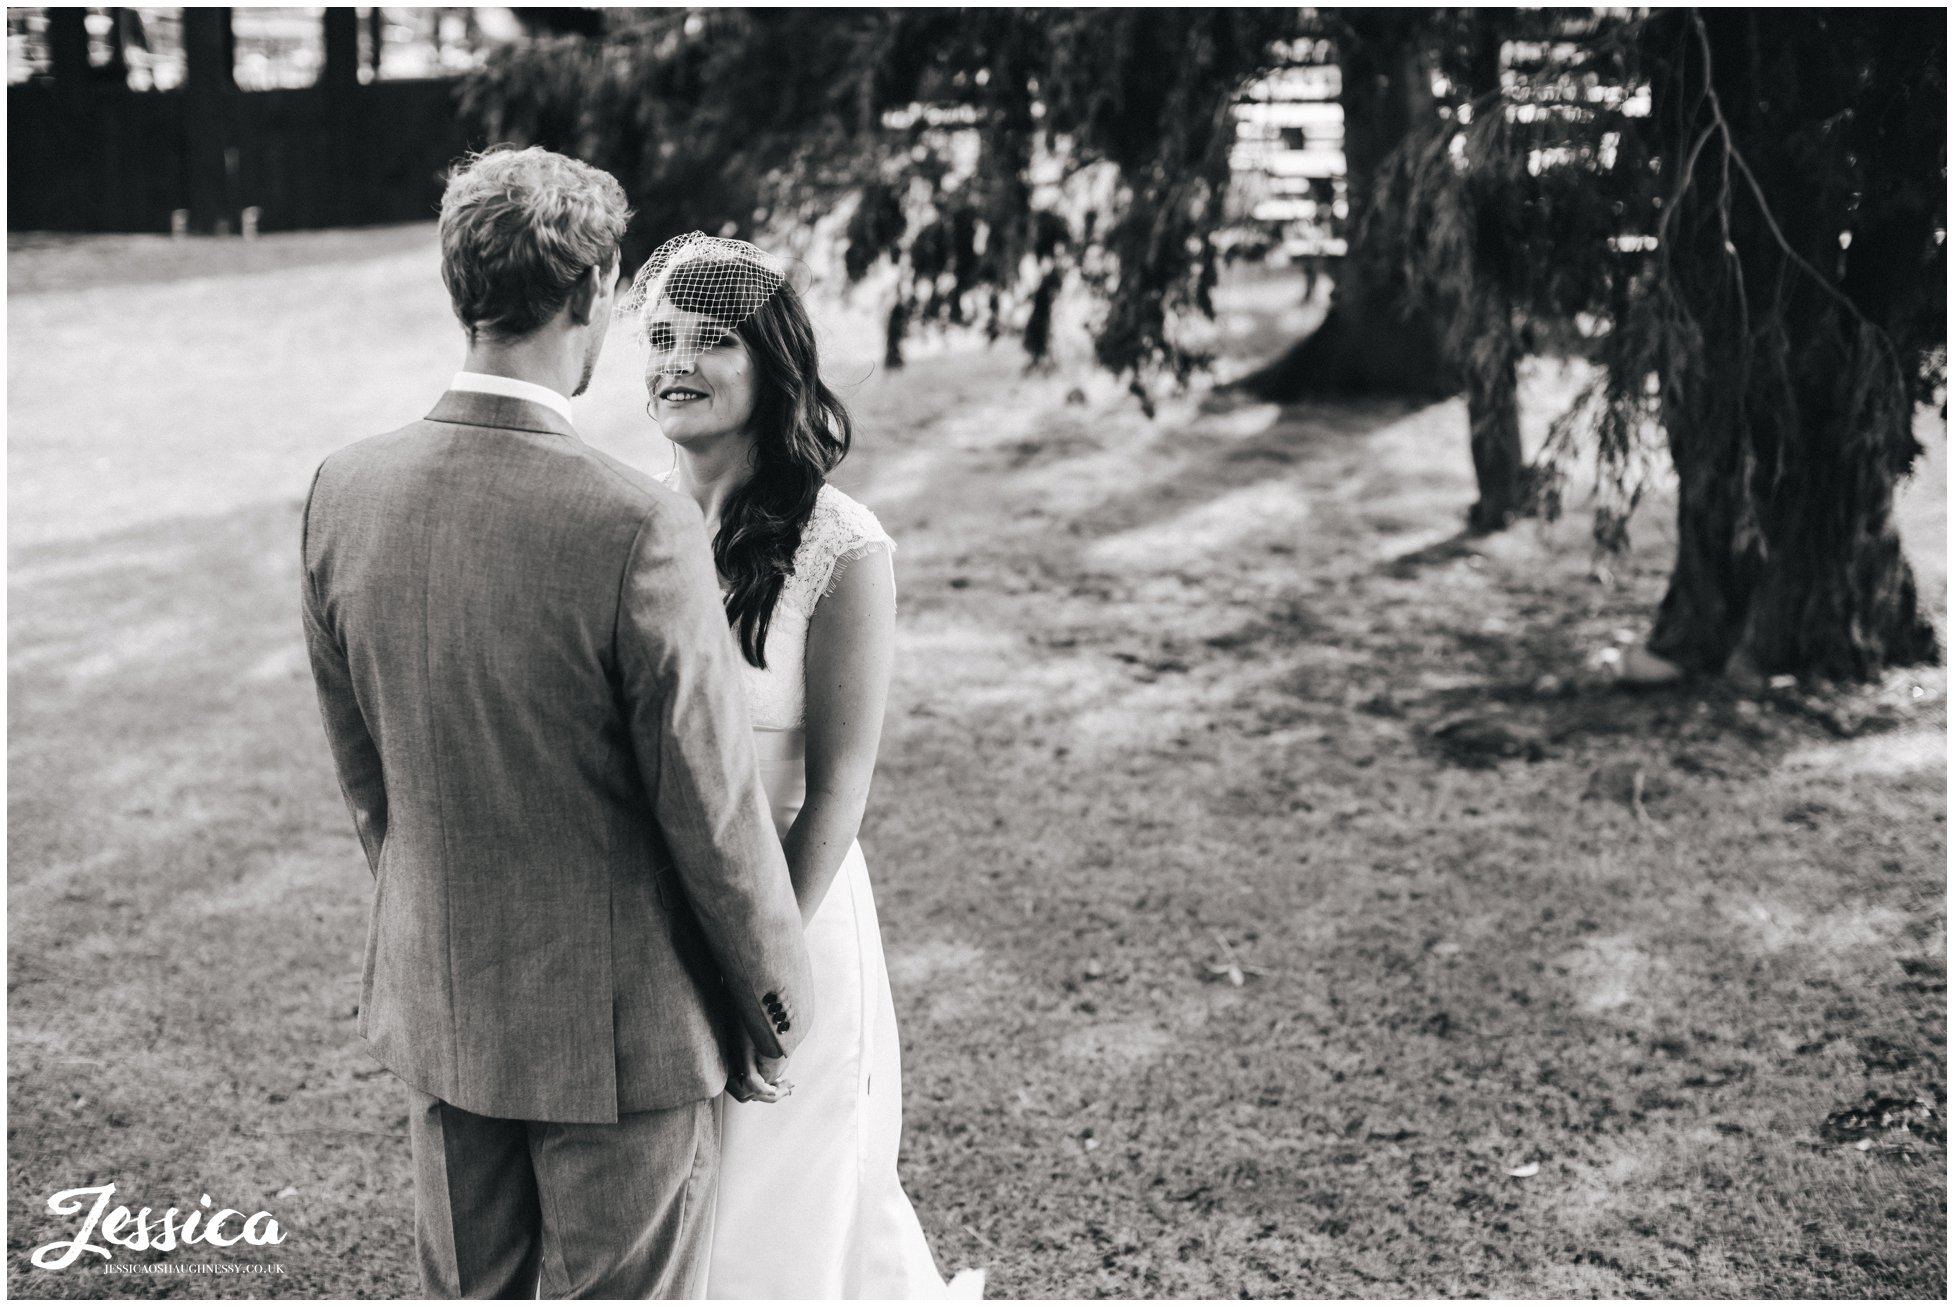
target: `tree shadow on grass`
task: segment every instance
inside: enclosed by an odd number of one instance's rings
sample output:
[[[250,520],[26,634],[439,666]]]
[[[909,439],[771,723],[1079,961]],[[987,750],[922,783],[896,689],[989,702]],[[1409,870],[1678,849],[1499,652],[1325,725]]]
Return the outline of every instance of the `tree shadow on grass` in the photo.
[[[973,631],[1010,631],[1070,648],[1184,637],[1229,641],[1228,631],[1190,630],[1185,617],[1216,592],[1231,592],[1250,609],[1287,608],[1320,576],[1354,572],[1391,540],[1426,528],[1402,507],[1370,513],[1371,482],[1379,477],[1415,495],[1448,494],[1437,477],[1417,467],[1396,470],[1405,422],[1430,422],[1432,416],[1396,403],[1233,407],[1201,412],[1191,402],[1150,423],[1122,404],[1081,412],[1033,385],[964,420],[961,448],[913,453],[898,500],[876,503],[898,535],[921,533],[900,568],[906,614],[938,621],[969,620]],[[1187,669],[1205,657],[1203,648],[1115,650],[1157,670]],[[1262,621],[1262,614],[1241,613],[1238,624]],[[1398,430],[1380,451],[1377,437]]]
[[[927,1176],[1000,1174],[1029,1160],[1052,1171],[1018,1216],[994,1217],[1003,1265],[1039,1284],[1065,1283],[1010,1244],[1014,1230],[1066,1265],[1103,1265],[1094,1229],[1182,1243],[1183,1261],[1155,1268],[1186,1296],[1235,1291],[1228,1271],[1261,1254],[1294,1269],[1288,1291],[1428,1293],[1436,1283],[1520,1293],[1737,1293],[1912,1285],[1922,1276],[1816,1265],[1783,1271],[1759,1250],[1899,1207],[1925,1217],[1928,1184],[1826,1187],[1836,1154],[1786,1166],[1783,1157],[1856,1088],[1858,1068],[1776,1048],[1808,1023],[1914,1050],[1916,1012],[1851,1016],[1846,998],[1885,999],[1880,959],[1897,948],[1924,976],[1933,912],[1907,910],[1933,832],[1906,816],[1938,774],[1923,753],[1900,774],[1861,775],[1847,804],[1816,806],[1857,754],[1794,770],[1810,733],[1685,686],[1644,694],[1564,689],[1590,653],[1651,611],[1665,569],[1648,551],[1611,586],[1588,581],[1586,552],[1526,529],[1463,549],[1455,527],[1472,495],[1461,427],[1442,458],[1430,418],[1316,409],[1200,414],[1146,428],[1117,412],[1066,415],[1019,403],[1007,428],[980,412],[887,514],[904,546],[909,670],[892,705],[874,859],[890,937],[964,939],[1005,984],[983,1012],[1013,1019],[1008,1070],[958,1068],[1013,1108],[990,1145],[965,1153],[948,1060],[921,1060],[912,1119]],[[1424,741],[1458,714],[1495,714],[1545,740],[1543,758],[1465,770]],[[1234,990],[1210,978],[1218,936],[1267,971]],[[1038,1108],[1061,1101],[1112,1147],[1084,1156]],[[1128,1063],[1090,1052],[1135,1029],[1178,1056]],[[1899,841],[1873,876],[1849,879],[1852,850],[1889,827]],[[1881,1254],[1903,1260],[1933,1240],[1902,1229],[1879,1235]],[[1166,1215],[1116,1197],[1152,1176]],[[1401,1221],[1430,1264],[1392,1256]],[[978,1021],[931,1034],[984,1047]],[[1567,1182],[1593,1192],[1577,1213],[1555,1202]],[[1755,1220],[1718,1195],[1777,1204]],[[1535,1153],[1548,1164],[1530,1181],[1507,1173]],[[1670,1264],[1683,1241],[1704,1260]],[[1757,911],[1783,924],[1760,938]]]
[[[1002,359],[929,360],[886,384],[941,400],[946,388],[965,387],[933,425],[932,440],[895,451],[920,463],[920,474],[900,477],[900,497],[872,505],[887,516],[925,518],[937,535],[981,535],[993,551],[1037,551],[1057,564],[1111,535],[1139,532],[1277,476],[1322,481],[1346,477],[1361,461],[1367,436],[1417,411],[1395,401],[1278,406],[1176,401],[1150,421],[1124,396],[1085,404],[1063,377],[1026,377]],[[1336,478],[1311,470],[1327,458],[1347,461]]]
[[[1380,566],[1382,570],[1395,580],[1413,580],[1427,568],[1454,563],[1475,555],[1475,543],[1483,539],[1482,534],[1467,530],[1462,530],[1450,537],[1409,551],[1392,558]]]
[[[1137,484],[1117,486],[1075,524],[1082,548],[1114,536],[1157,537],[1164,548],[1187,550],[1179,565],[1193,570],[1226,568],[1228,560],[1211,554],[1266,545],[1272,533],[1291,548],[1291,565],[1299,570],[1338,554],[1368,527],[1362,517],[1365,483],[1380,474],[1422,483],[1419,471],[1389,468],[1393,455],[1379,437],[1430,415],[1427,407],[1388,401],[1242,406],[1198,412],[1183,424],[1162,423],[1145,452],[1154,458],[1135,467]],[[1295,488],[1300,520],[1283,521],[1247,503],[1245,512],[1226,512],[1234,498],[1274,483]]]

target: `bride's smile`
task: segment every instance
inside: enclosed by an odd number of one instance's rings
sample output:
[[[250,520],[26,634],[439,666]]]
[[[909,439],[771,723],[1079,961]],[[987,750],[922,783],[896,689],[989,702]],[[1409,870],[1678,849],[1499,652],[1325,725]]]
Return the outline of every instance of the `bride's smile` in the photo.
[[[757,395],[754,360],[738,332],[720,331],[702,315],[666,306],[647,326],[646,338],[652,350],[647,361],[647,388],[651,397],[649,412],[667,439],[683,446],[744,431],[752,419]],[[696,357],[688,366],[683,359],[696,348]],[[688,350],[687,341],[698,342]]]

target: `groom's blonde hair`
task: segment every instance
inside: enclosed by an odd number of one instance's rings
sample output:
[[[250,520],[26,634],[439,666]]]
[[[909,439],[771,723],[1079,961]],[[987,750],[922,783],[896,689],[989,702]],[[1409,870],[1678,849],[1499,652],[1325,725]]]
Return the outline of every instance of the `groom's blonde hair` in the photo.
[[[456,314],[472,340],[479,334],[514,340],[531,334],[559,312],[577,283],[590,268],[612,269],[631,214],[623,188],[612,175],[585,163],[539,147],[517,149],[503,145],[468,157],[451,173],[442,199],[439,224],[443,276]]]

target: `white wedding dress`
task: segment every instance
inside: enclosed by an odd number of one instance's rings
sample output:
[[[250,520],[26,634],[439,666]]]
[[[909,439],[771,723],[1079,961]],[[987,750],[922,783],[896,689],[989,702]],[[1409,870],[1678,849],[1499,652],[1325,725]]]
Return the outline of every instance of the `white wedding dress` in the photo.
[[[946,1286],[896,1171],[901,1128],[901,1049],[873,896],[859,843],[852,844],[806,933],[816,1000],[813,1027],[788,1062],[792,1094],[771,1105],[722,1098],[722,1161],[704,1296],[717,1299],[885,1299],[981,1297],[983,1272],[962,1272]],[[831,486],[822,487],[772,615],[764,670],[742,662],[762,776],[778,832],[784,837],[805,799],[805,647],[811,616],[845,566],[891,566],[894,545],[870,511]]]

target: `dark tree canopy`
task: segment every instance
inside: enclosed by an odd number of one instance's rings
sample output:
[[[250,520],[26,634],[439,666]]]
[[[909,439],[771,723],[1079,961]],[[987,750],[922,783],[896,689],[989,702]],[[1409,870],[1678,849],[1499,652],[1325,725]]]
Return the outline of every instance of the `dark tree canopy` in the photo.
[[[1299,11],[1291,9],[938,9],[659,11],[617,20],[603,43],[568,37],[501,53],[464,88],[461,113],[481,141],[530,141],[568,150],[618,174],[640,207],[631,255],[688,226],[751,235],[782,214],[815,215],[845,198],[857,206],[847,232],[849,272],[859,277],[885,257],[898,264],[902,290],[889,324],[892,354],[909,323],[973,322],[1021,336],[1034,360],[1045,356],[1054,301],[1069,280],[1085,285],[1105,306],[1094,349],[1104,367],[1136,376],[1158,370],[1183,380],[1204,360],[1175,337],[1177,315],[1210,313],[1236,92],[1271,63],[1273,42],[1296,31]]]
[[[1895,486],[1917,457],[1912,418],[1945,372],[1944,17],[1939,11],[1804,10],[1795,24],[1747,10],[1683,11],[1636,17],[1504,14],[1497,22],[1548,22],[1507,49],[1537,50],[1493,88],[1408,141],[1380,182],[1379,209],[1393,214],[1413,284],[1438,308],[1475,389],[1490,386],[1511,362],[1514,318],[1570,341],[1569,327],[1585,318],[1596,378],[1550,436],[1540,488],[1554,509],[1562,464],[1589,441],[1605,469],[1595,521],[1598,546],[1619,550],[1664,440],[1680,482],[1679,557],[1649,647],[1684,670],[1861,678],[1938,653],[1891,518]],[[1452,44],[1452,78],[1473,88],[1470,45]]]
[[[1481,492],[1474,526],[1501,526],[1532,492],[1552,511],[1562,462],[1588,441],[1605,469],[1596,541],[1617,549],[1663,441],[1680,477],[1682,546],[1650,647],[1685,668],[1863,676],[1937,652],[1892,524],[1893,488],[1917,458],[1912,413],[1945,374],[1945,16],[1938,10],[1807,9],[1794,21],[1756,11],[1180,9],[614,10],[603,42],[563,36],[499,55],[464,88],[461,113],[481,140],[540,141],[618,174],[640,208],[627,256],[687,228],[753,236],[845,208],[848,275],[894,264],[897,292],[887,325],[892,362],[917,322],[977,323],[1045,357],[1058,296],[1078,287],[1096,304],[1095,357],[1144,396],[1148,377],[1187,379],[1204,360],[1176,331],[1186,317],[1211,313],[1236,98],[1299,35],[1331,39],[1344,72],[1351,250],[1337,276],[1338,331],[1303,344],[1287,362],[1291,379],[1336,379],[1386,359],[1400,386],[1446,393],[1465,383]],[[1539,475],[1519,460],[1516,364],[1546,342],[1590,355],[1596,381],[1553,430]]]

